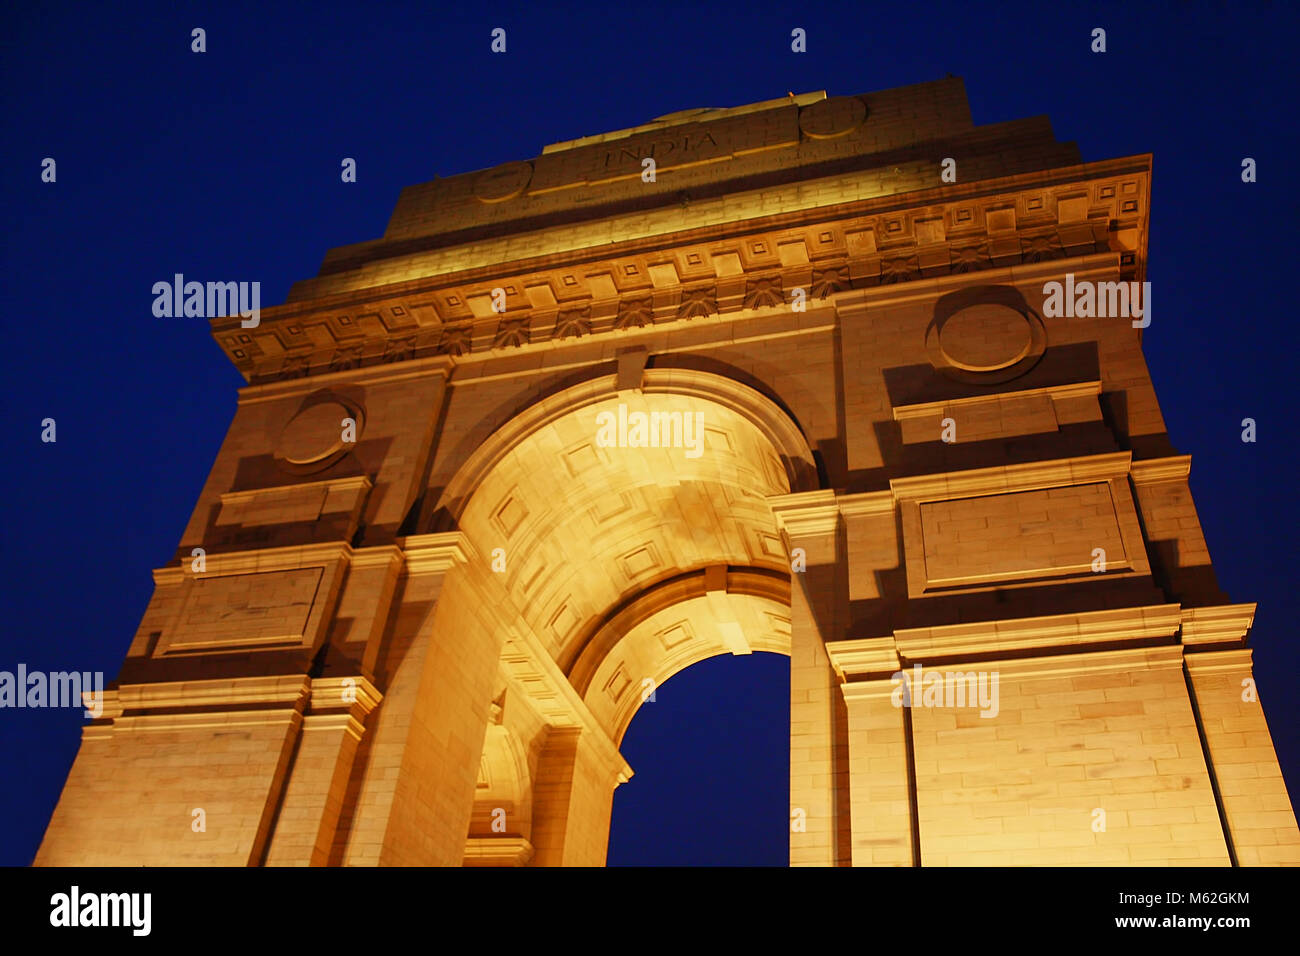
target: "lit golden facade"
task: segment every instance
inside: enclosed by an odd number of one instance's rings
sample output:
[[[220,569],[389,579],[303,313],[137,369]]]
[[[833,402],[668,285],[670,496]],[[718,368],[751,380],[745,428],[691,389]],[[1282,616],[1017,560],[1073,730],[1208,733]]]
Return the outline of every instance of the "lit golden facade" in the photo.
[[[154,572],[156,590],[101,718],[89,727],[36,861],[45,865],[575,865],[604,863],[612,793],[632,773],[618,746],[647,691],[707,656],[774,650],[791,656],[790,860],[793,865],[1278,864],[1300,862],[1300,838],[1259,701],[1249,692],[1251,604],[1233,604],[1218,588],[1188,487],[1189,460],[1171,447],[1140,348],[1141,330],[1126,318],[1054,317],[1044,303],[1048,283],[1142,282],[1146,266],[1150,157],[1086,163],[1039,118],[975,128],[958,79],[855,97],[800,96],[728,110],[685,111],[637,128],[550,146],[538,158],[407,188],[382,239],[337,249],[254,329],[218,319],[214,337],[250,381],[172,564]],[[943,698],[955,672],[982,681],[979,706]],[[636,430],[655,414],[657,443]]]

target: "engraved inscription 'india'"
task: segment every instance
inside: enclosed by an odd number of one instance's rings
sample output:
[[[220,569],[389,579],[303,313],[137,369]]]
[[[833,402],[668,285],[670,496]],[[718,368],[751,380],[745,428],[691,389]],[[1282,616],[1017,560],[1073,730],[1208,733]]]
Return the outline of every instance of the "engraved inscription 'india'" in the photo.
[[[658,140],[651,142],[646,146],[632,146],[606,152],[603,166],[608,169],[626,163],[639,166],[643,158],[653,158],[661,162],[665,159],[673,159],[682,158],[693,151],[698,151],[706,145],[719,146],[711,131],[701,133],[687,134],[679,138]]]

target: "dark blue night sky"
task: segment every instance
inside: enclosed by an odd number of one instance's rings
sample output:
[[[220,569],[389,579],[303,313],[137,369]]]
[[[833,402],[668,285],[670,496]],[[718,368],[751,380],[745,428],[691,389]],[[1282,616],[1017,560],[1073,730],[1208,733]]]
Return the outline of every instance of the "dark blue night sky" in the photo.
[[[1291,4],[992,4],[618,3],[509,5],[266,3],[5,6],[0,179],[5,214],[3,328],[3,622],[0,669],[116,671],[152,592],[151,570],[169,562],[229,423],[241,378],[212,341],[205,320],[153,317],[151,285],[179,273],[261,281],[263,307],[281,302],[293,281],[314,275],[327,248],[380,237],[402,186],[536,155],[544,144],[635,125],[683,108],[733,106],[800,92],[861,93],[957,75],[964,78],[977,124],[1048,114],[1059,139],[1077,141],[1085,161],[1154,153],[1150,267],[1154,304],[1144,347],[1174,447],[1193,456],[1192,487],[1221,585],[1235,602],[1260,602],[1252,638],[1260,693],[1292,795],[1300,793],[1296,555],[1296,308],[1297,8]],[[758,655],[707,661],[672,679],[633,722],[623,751],[638,774],[616,793],[610,863],[782,863],[786,862],[788,678],[785,659]],[[0,864],[29,864],[79,744],[79,711],[0,710]],[[340,183],[341,158],[357,158],[359,182]],[[190,29],[207,29],[208,53],[190,53]],[[490,54],[490,31],[507,29],[508,53]],[[1089,52],[1092,28],[1107,29],[1108,53]],[[1242,157],[1258,160],[1258,183],[1241,183]],[[42,158],[57,159],[57,184],[40,182]],[[807,30],[808,53],[789,51],[794,27]],[[58,443],[41,443],[40,421],[56,419]],[[1240,441],[1242,418],[1258,421],[1258,442]]]

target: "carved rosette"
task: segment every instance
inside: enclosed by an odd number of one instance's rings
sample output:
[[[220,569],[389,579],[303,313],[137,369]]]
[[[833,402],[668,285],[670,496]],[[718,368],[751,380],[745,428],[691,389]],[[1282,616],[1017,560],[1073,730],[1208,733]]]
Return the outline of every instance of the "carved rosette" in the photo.
[[[492,348],[519,347],[529,344],[530,336],[530,321],[527,317],[518,319],[506,319],[501,322],[492,344]]]
[[[457,356],[470,354],[472,329],[469,325],[446,326],[442,332],[437,348],[439,354]]]
[[[1026,264],[1052,260],[1060,257],[1063,251],[1060,243],[1056,236],[1049,235],[1022,238],[1022,260]]]
[[[759,308],[780,306],[784,304],[781,282],[779,278],[762,277],[751,281],[748,285],[744,302],[746,308],[754,309]]]
[[[558,317],[554,334],[554,339],[562,339],[570,337],[580,337],[591,333],[590,309],[563,311]]]
[[[813,298],[824,299],[851,286],[842,269],[837,268],[815,271],[810,291]]]
[[[344,371],[361,367],[363,346],[354,346],[348,348],[340,349],[336,352],[329,364],[330,371]]]
[[[919,277],[919,265],[916,257],[906,256],[902,257],[887,258],[882,261],[881,284],[887,284],[898,283],[911,281]]]
[[[615,330],[624,330],[643,327],[653,324],[653,304],[650,298],[621,302],[614,326]]]
[[[677,311],[677,317],[683,319],[689,319],[709,316],[718,312],[714,290],[710,288],[685,291]]]
[[[382,362],[389,363],[415,358],[417,339],[416,335],[403,338],[395,339],[388,342],[382,357]]]
[[[987,267],[991,262],[988,245],[984,243],[958,247],[952,248],[951,255],[950,270],[954,273],[966,273],[976,271]]]
[[[365,423],[364,409],[352,401],[326,390],[314,393],[306,399],[282,429],[275,443],[274,459],[281,468],[296,474],[311,474],[328,468],[345,455],[364,431]],[[343,423],[349,420],[353,423],[354,433],[352,440],[344,442]]]

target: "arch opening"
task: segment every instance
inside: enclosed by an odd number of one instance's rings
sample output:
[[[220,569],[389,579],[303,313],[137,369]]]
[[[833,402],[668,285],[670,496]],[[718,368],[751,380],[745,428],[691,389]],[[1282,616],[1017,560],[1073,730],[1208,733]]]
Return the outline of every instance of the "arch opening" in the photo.
[[[781,654],[757,652],[747,657],[716,656],[687,667],[657,689],[656,700],[641,706],[622,741],[622,752],[637,769],[636,775],[614,792],[607,863],[611,866],[680,866],[685,865],[788,866],[789,857],[789,661]]]

